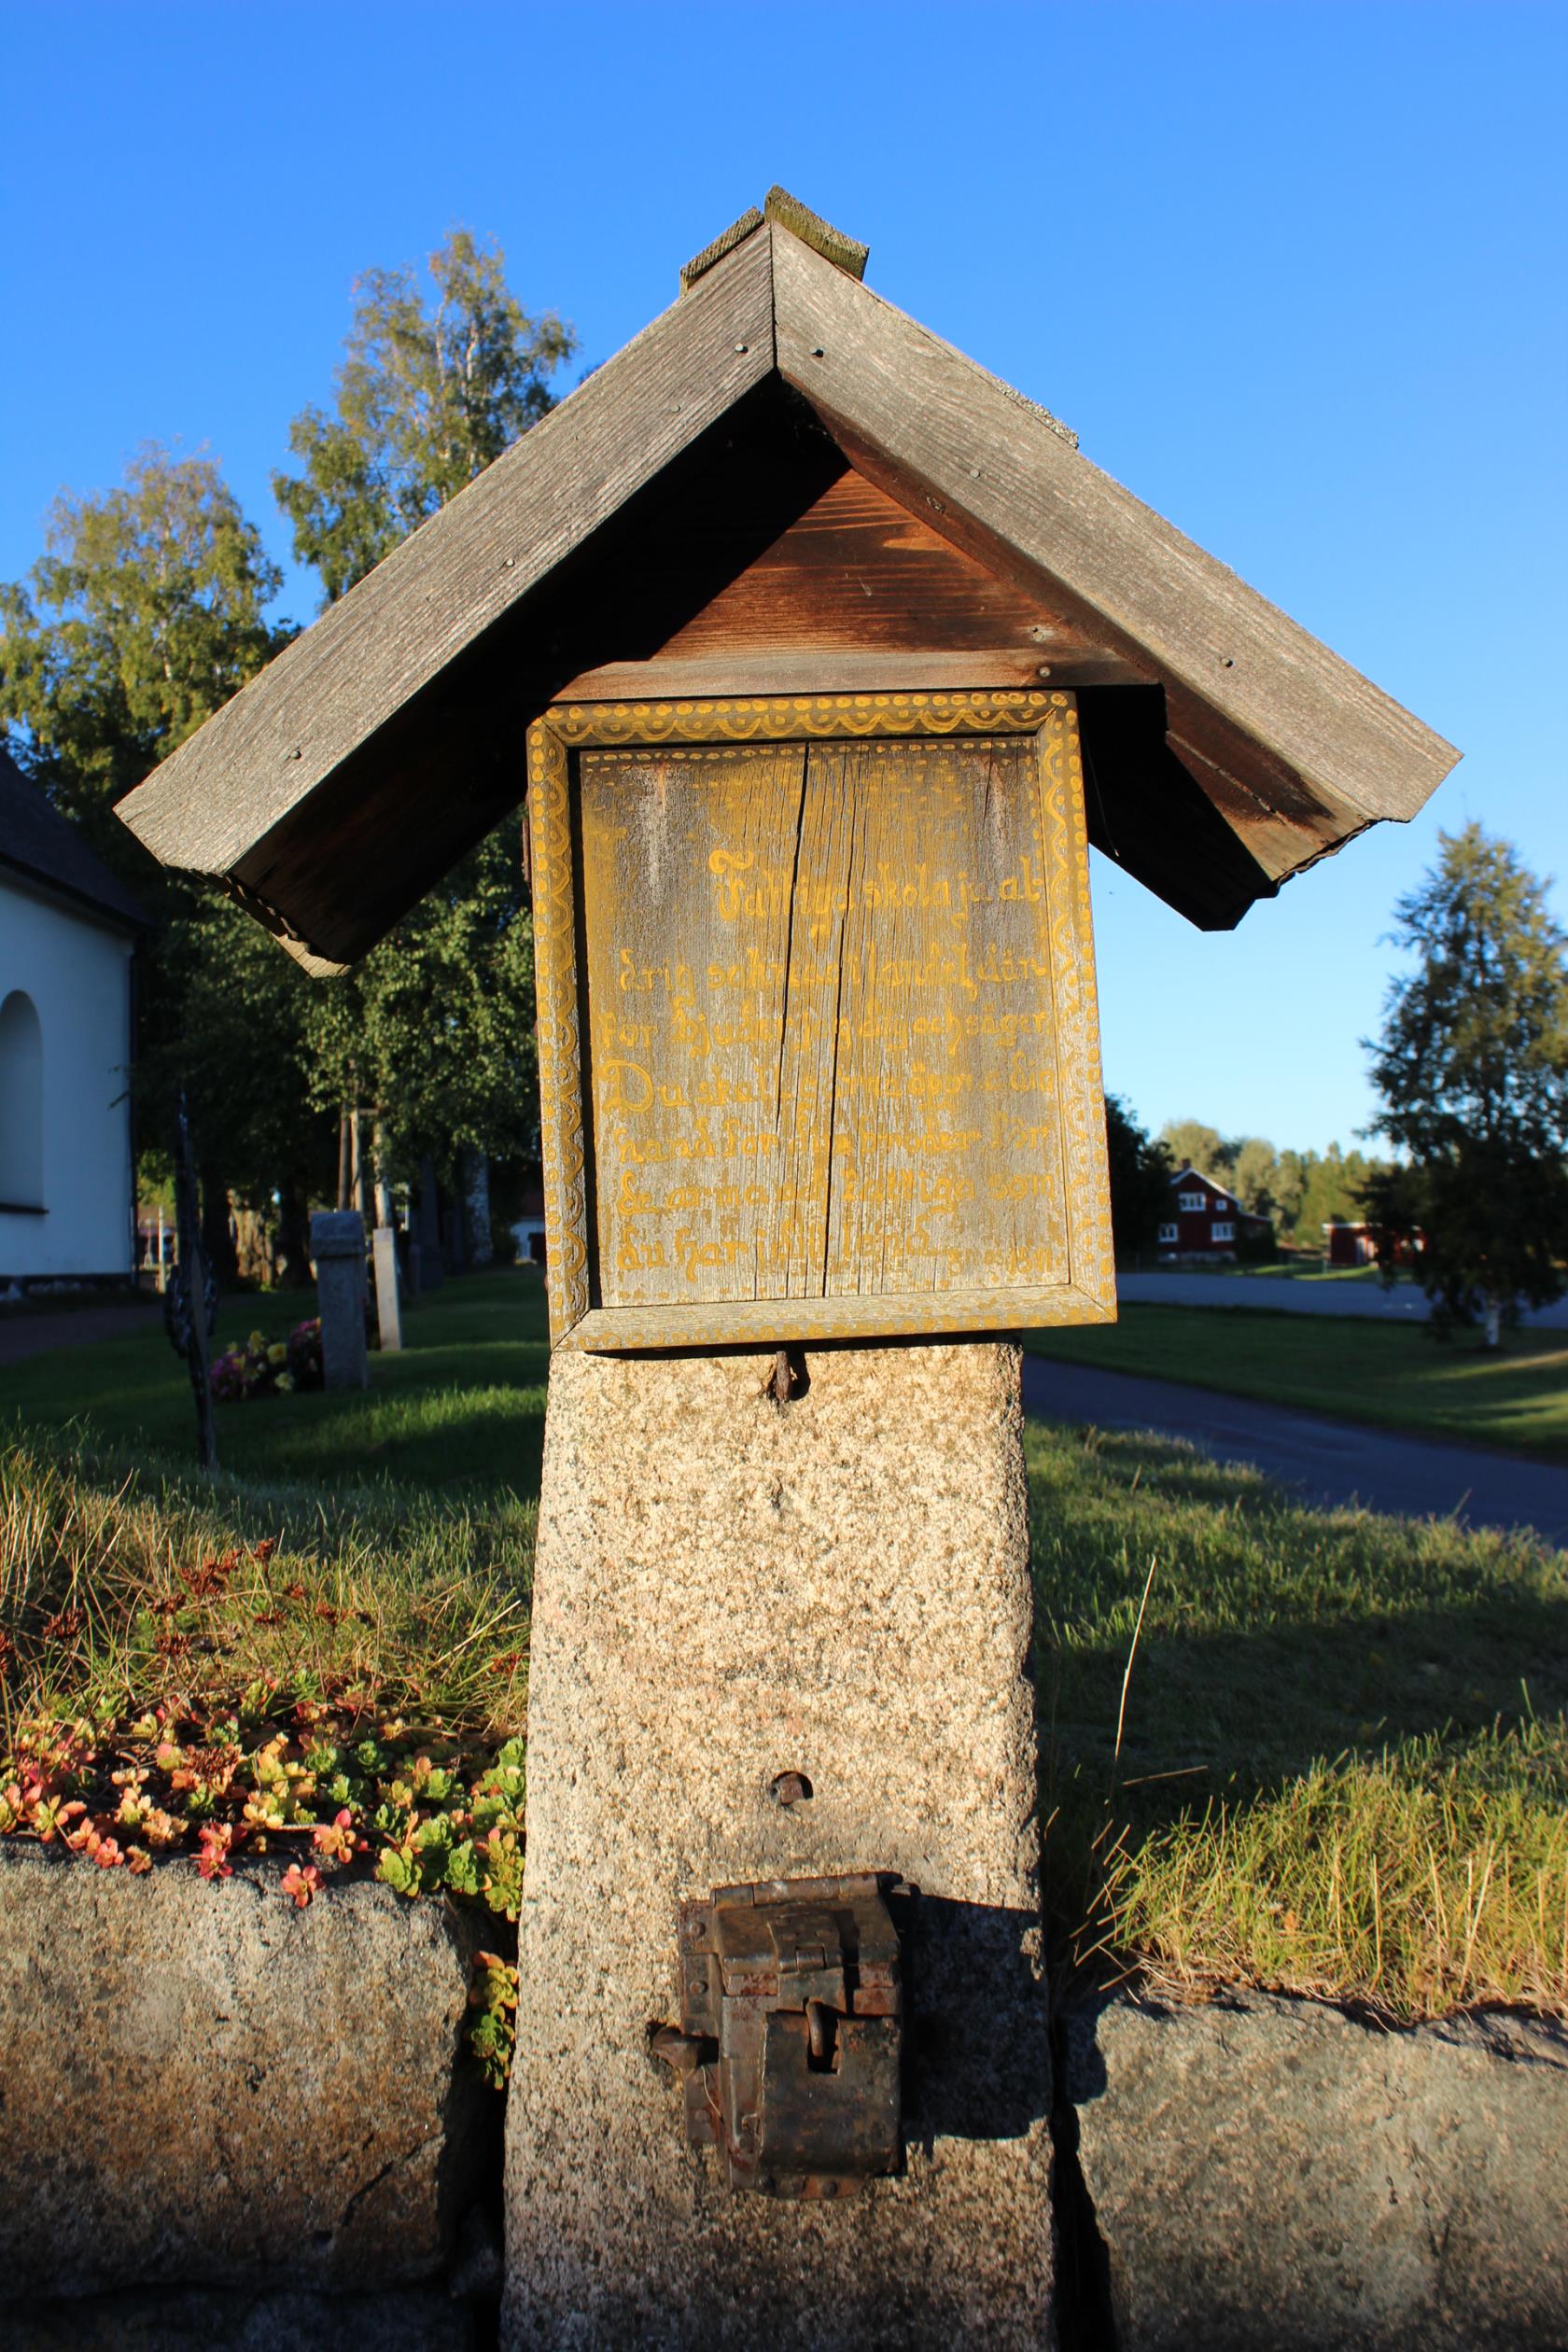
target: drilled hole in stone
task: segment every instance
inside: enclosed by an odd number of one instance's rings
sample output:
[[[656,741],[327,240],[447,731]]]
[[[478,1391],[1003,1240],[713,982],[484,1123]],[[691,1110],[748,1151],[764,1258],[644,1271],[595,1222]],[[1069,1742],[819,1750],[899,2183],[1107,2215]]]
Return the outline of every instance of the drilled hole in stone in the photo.
[[[769,1785],[769,1794],[777,1804],[787,1807],[812,1799],[814,1792],[812,1783],[805,1774],[797,1771],[787,1771],[776,1775]]]

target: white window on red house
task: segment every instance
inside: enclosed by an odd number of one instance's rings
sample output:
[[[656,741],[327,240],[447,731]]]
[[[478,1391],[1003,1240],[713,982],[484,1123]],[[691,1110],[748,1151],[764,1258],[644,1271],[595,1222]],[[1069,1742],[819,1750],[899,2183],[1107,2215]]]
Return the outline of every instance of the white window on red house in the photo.
[[[1160,1244],[1173,1243],[1179,1240],[1180,1235],[1179,1224],[1173,1221],[1159,1224],[1157,1239]]]
[[[1178,1207],[1182,1211],[1201,1212],[1207,1206],[1206,1196],[1200,1191],[1184,1191],[1178,1196]]]
[[[1234,1223],[1227,1220],[1214,1220],[1211,1225],[1211,1237],[1215,1243],[1234,1240],[1235,1231]]]
[[[1216,1212],[1224,1212],[1229,1210],[1232,1205],[1227,1197],[1222,1194],[1215,1197],[1211,1205]]]

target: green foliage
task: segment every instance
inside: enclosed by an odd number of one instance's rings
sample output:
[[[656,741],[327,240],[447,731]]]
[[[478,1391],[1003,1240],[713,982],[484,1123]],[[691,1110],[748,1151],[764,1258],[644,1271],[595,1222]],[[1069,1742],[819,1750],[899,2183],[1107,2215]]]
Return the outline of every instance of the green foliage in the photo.
[[[1122,1098],[1108,1094],[1105,1103],[1112,1214],[1115,1253],[1120,1261],[1155,1245],[1159,1222],[1166,1213],[1169,1183],[1176,1167],[1164,1141],[1153,1141]]]
[[[186,1088],[199,1158],[245,1198],[269,1201],[273,1189],[303,1191],[323,1168],[327,1146],[303,1088],[307,981],[217,889],[165,873],[111,816],[113,805],[247,681],[287,639],[264,618],[281,579],[213,461],[147,446],[130,463],[122,486],[97,498],[62,497],[49,516],[47,551],[25,585],[0,591],[6,635],[0,655],[0,718],[23,732],[18,747],[25,763],[59,808],[82,824],[108,862],[131,880],[160,925],[142,961],[136,1098],[143,1144],[167,1147],[178,1090]]]
[[[1295,1205],[1289,1224],[1299,1245],[1311,1248],[1323,1247],[1324,1225],[1334,1222],[1359,1223],[1365,1215],[1367,1188],[1388,1166],[1354,1149],[1345,1153],[1336,1141],[1322,1155],[1314,1152],[1281,1155],[1288,1167],[1284,1188]]]
[[[317,987],[218,891],[163,873],[111,818],[112,805],[262,667],[288,637],[264,617],[281,579],[213,461],[148,446],[130,465],[122,486],[102,497],[62,497],[49,517],[47,551],[26,582],[0,591],[0,721],[15,730],[21,763],[140,891],[161,921],[144,961],[136,1087],[142,1148],[166,1149],[175,1099],[185,1088],[204,1184],[268,1220],[281,1216],[285,1251],[302,1265],[305,1207],[333,1187],[336,1113],[345,1102],[377,1112],[387,1172],[413,1177],[427,1152],[450,1174],[463,1147],[531,1160],[538,1155],[531,939],[515,825],[494,835],[410,916],[343,987]],[[529,318],[506,287],[501,252],[457,231],[432,259],[429,301],[409,273],[374,272],[361,281],[333,415],[306,410],[290,436],[304,470],[275,484],[301,555],[319,568],[328,600],[341,594],[550,408],[549,378],[576,347],[572,330],[553,315]]]
[[[1173,1172],[1187,1165],[1222,1185],[1230,1184],[1232,1149],[1213,1127],[1193,1119],[1169,1121],[1161,1130],[1159,1140],[1170,1154]]]
[[[1230,1148],[1229,1186],[1242,1209],[1253,1215],[1271,1216],[1276,1207],[1274,1186],[1277,1159],[1273,1145],[1265,1139],[1248,1136]]]
[[[1545,886],[1525,868],[1511,847],[1471,823],[1456,835],[1440,835],[1438,864],[1397,906],[1395,941],[1417,959],[1390,987],[1381,1036],[1371,1045],[1373,1080],[1383,1104],[1375,1127],[1407,1156],[1407,1165],[1374,1187],[1374,1206],[1387,1233],[1420,1225],[1427,1239],[1420,1268],[1439,1329],[1484,1318],[1491,1342],[1522,1298],[1538,1307],[1562,1295],[1568,1235],[1568,939],[1548,910]]]
[[[422,1155],[428,1152],[450,1172],[462,1147],[538,1160],[539,1128],[532,931],[524,893],[516,821],[492,834],[414,908],[343,981],[319,991],[313,1009],[310,1094],[323,1109],[346,1101],[376,1106],[385,1166],[407,1179],[416,1177]]]
[[[346,358],[337,372],[335,414],[310,406],[295,418],[288,440],[302,471],[273,476],[274,494],[292,525],[296,555],[319,572],[328,602],[341,596],[411,532],[459,492],[553,404],[548,380],[577,347],[574,330],[553,313],[530,317],[506,285],[503,252],[459,230],[428,260],[434,298],[427,300],[413,271],[371,271],[357,280]]]
[[[0,589],[0,721],[23,732],[20,756],[63,810],[84,824],[109,859],[123,871],[133,858],[139,888],[155,870],[107,820],[108,808],[259,671],[287,638],[264,618],[282,580],[213,461],[147,444],[128,465],[121,487],[95,498],[62,494],[47,518],[46,551],[24,583]]]
[[[189,1099],[197,1155],[209,1176],[246,1205],[270,1213],[274,1191],[294,1206],[298,1227],[309,1197],[319,1197],[331,1182],[335,1122],[324,1119],[309,1090],[317,988],[256,921],[214,888],[181,884],[177,906],[142,965],[141,1033],[135,1081],[143,1134],[166,1147],[181,1087]],[[295,1253],[303,1255],[302,1230]]]
[[[469,1997],[469,2006],[476,2013],[469,2026],[469,2046],[478,2060],[482,2075],[491,2086],[502,2090],[509,2079],[515,2041],[515,2024],[520,1985],[519,1969],[500,1955],[488,1952],[478,1952],[472,1961],[474,1980]]]
[[[404,537],[459,492],[553,405],[548,379],[576,347],[574,331],[553,314],[530,317],[506,285],[502,251],[460,230],[429,260],[430,300],[410,272],[372,271],[358,281],[346,359],[337,373],[334,414],[309,408],[294,420],[289,441],[303,471],[274,476],[274,491],[293,527],[295,553],[318,570],[328,603],[344,593]],[[343,982],[319,992],[312,1011],[309,1094],[322,1110],[361,1105],[376,1113],[384,1170],[412,1180],[427,1153],[450,1180],[464,1149],[536,1161],[539,1153],[531,931],[515,821],[496,832],[420,903]]]

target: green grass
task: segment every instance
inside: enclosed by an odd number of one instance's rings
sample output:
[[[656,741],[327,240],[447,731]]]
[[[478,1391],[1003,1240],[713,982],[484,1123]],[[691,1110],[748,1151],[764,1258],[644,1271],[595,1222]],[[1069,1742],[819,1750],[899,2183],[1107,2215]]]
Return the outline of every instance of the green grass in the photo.
[[[499,1485],[537,1493],[542,1445],[548,1343],[543,1285],[533,1270],[514,1269],[454,1281],[405,1309],[403,1351],[371,1355],[369,1392],[274,1397],[217,1407],[219,1463],[242,1477],[338,1490],[349,1464],[355,1483],[386,1482],[434,1491]],[[188,1373],[156,1321],[149,1327],[89,1347],[63,1346],[0,1368],[0,1431],[14,1419],[33,1429],[62,1433],[83,1422],[100,1446],[185,1462],[193,1452],[195,1421]],[[225,1300],[214,1349],[241,1341],[253,1328],[278,1338],[315,1306],[313,1293]]]
[[[1493,1998],[1568,2009],[1568,1559],[1520,1538],[1295,1506],[1257,1475],[1156,1439],[1030,1428],[1027,1436],[1039,1614],[1043,1813],[1052,1932],[1062,1975],[1137,1967],[1168,1983],[1248,1981],[1366,2000],[1399,2017]],[[533,1278],[511,1273],[460,1281],[414,1309],[404,1356],[373,1360],[369,1396],[262,1400],[218,1409],[225,1473],[207,1490],[188,1467],[191,1407],[161,1333],[33,1360],[4,1376],[16,1435],[0,1475],[0,1706],[127,1720],[157,1702],[200,1716],[260,1686],[440,1723],[447,1740],[494,1745],[522,1724],[544,1365],[542,1300]],[[294,1319],[287,1308],[232,1316],[233,1334]],[[204,1562],[232,1559],[213,1590],[192,1590]]]
[[[222,1475],[215,1481],[87,1443],[75,1448],[27,1438],[0,1449],[0,1755],[22,1716],[43,1713],[127,1721],[162,1704],[205,1713],[267,1686],[441,1722],[469,1742],[494,1744],[522,1729],[536,1503],[496,1485],[482,1495],[433,1495],[390,1484],[336,1491]]]
[[[1506,1335],[1503,1350],[1488,1353],[1470,1334],[1438,1344],[1421,1325],[1254,1309],[1132,1304],[1123,1307],[1116,1325],[1030,1333],[1026,1342],[1032,1351],[1050,1358],[1193,1384],[1398,1430],[1513,1449],[1549,1462],[1568,1463],[1568,1334],[1524,1330]]]
[[[1140,1965],[1172,1981],[1247,1981],[1368,2000],[1401,2017],[1488,1998],[1568,2008],[1568,1558],[1520,1538],[1290,1505],[1260,1476],[1152,1438],[1030,1430],[1028,1438],[1040,1630],[1043,1776],[1050,1898],[1059,1948],[1084,1967]]]

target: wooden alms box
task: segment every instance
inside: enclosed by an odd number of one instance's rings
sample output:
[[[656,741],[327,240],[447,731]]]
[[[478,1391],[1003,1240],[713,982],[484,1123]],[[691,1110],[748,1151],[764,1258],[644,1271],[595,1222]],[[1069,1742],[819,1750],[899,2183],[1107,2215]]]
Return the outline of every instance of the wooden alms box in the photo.
[[[552,1343],[597,1351],[984,1332],[1113,1318],[1115,1301],[1077,716],[1070,693],[1004,691],[555,705],[528,733],[529,803]]]

